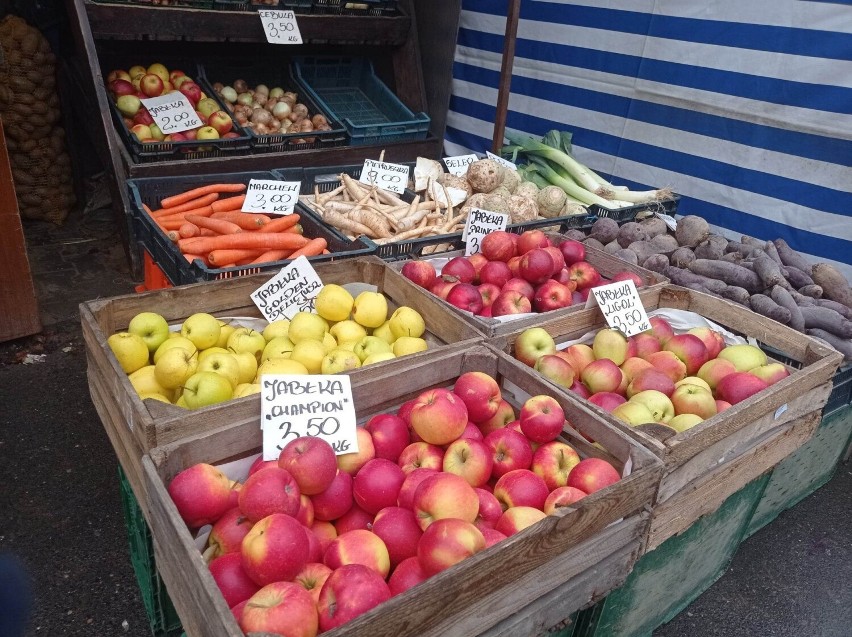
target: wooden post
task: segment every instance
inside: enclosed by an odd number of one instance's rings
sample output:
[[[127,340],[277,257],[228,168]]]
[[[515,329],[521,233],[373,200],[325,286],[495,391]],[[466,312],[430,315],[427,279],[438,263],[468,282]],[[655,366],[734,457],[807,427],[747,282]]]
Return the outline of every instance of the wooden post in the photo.
[[[511,82],[515,48],[521,0],[508,0],[507,18],[500,78],[496,108],[495,123],[492,144],[492,152],[498,154],[502,146],[506,124],[509,97],[511,89]]]

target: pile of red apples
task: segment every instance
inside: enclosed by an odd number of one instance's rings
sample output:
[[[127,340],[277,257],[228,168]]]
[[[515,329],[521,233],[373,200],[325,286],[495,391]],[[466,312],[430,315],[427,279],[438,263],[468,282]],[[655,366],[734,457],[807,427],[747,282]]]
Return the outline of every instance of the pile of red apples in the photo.
[[[628,271],[619,272],[609,281],[605,280],[596,268],[586,261],[585,247],[581,242],[565,239],[555,245],[545,233],[539,230],[528,230],[519,235],[503,231],[491,232],[482,239],[481,252],[466,256],[458,256],[449,260],[438,275],[434,266],[427,260],[410,261],[402,267],[401,272],[405,277],[456,307],[481,317],[487,318],[535,312],[546,312],[585,302],[591,289],[599,285],[631,278],[639,288],[644,284],[640,276]]]
[[[287,443],[277,461],[255,461],[244,484],[232,481],[210,464],[197,464],[176,475],[167,490],[190,530],[213,524],[205,554],[212,575],[243,631],[309,637],[343,624],[409,588],[541,520],[549,514],[621,479],[617,470],[606,461],[593,457],[582,459],[573,447],[557,439],[565,424],[565,414],[556,399],[545,395],[528,398],[517,415],[492,377],[479,371],[460,375],[452,389],[434,388],[403,404],[396,413],[378,414],[357,430],[358,452],[336,456],[327,441],[306,436]]]
[[[769,361],[761,348],[746,344],[727,345],[719,332],[707,327],[696,327],[677,335],[669,323],[661,317],[649,318],[652,329],[628,338],[615,329],[601,329],[595,335],[592,344],[575,344],[558,351],[554,340],[543,328],[531,328],[519,334],[514,346],[514,357],[539,371],[551,381],[576,393],[632,427],[656,422],[682,432],[748,398],[788,376],[789,372],[783,364]]]

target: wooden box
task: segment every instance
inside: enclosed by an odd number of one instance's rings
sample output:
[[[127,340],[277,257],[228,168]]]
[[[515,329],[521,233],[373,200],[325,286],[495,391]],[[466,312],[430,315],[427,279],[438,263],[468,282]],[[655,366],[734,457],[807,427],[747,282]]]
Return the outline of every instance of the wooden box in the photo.
[[[517,319],[500,321],[495,319],[476,316],[461,310],[433,295],[436,300],[456,313],[488,337],[503,337],[517,334],[524,330],[555,318],[573,314],[583,309],[583,305],[575,305],[565,308],[544,313],[531,313]],[[586,246],[586,261],[596,268],[602,276],[608,279],[620,272],[626,271],[636,273],[644,283],[640,291],[644,292],[667,283],[668,279],[657,273],[641,267],[630,264],[604,251]],[[433,258],[447,259],[464,255],[464,250],[439,254]],[[389,266],[400,272],[407,260],[391,262]],[[552,238],[561,236],[553,233],[548,233]]]
[[[831,389],[830,380],[839,366],[841,355],[811,338],[731,302],[673,285],[666,285],[641,291],[642,302],[648,312],[660,308],[673,308],[694,312],[736,333],[753,338],[782,352],[791,359],[802,363],[801,369],[791,368],[791,375],[757,395],[683,432],[663,441],[631,427],[571,392],[566,393],[639,442],[663,461],[665,470],[653,511],[649,549],[687,528],[700,516],[713,511],[732,493],[763,472],[769,469],[807,440],[813,430],[805,438],[789,436],[777,441],[768,452],[755,457],[753,451],[771,435],[800,417],[816,413],[815,428]],[[539,324],[551,334],[558,344],[576,339],[586,333],[606,326],[601,312],[595,307],[572,314],[560,315]],[[511,355],[517,334],[490,341],[493,346]]]
[[[661,463],[628,436],[607,425],[564,396],[557,396],[568,422],[561,437],[584,455],[607,458],[619,471],[630,470],[620,481],[595,493],[449,569],[326,635],[393,635],[397,637],[444,635],[532,635],[551,627],[581,608],[586,607],[623,582],[640,552],[642,539],[647,530],[647,507],[651,502],[662,471]],[[151,524],[161,572],[189,637],[237,637],[241,634],[188,531],[167,493],[166,485],[180,471],[198,462],[218,463],[259,452],[262,438],[257,423],[238,423],[154,449],[142,461],[150,503]],[[504,389],[504,398],[517,404],[527,396],[550,392],[549,386],[515,361],[484,345],[461,352],[439,353],[429,365],[399,373],[385,372],[383,377],[359,378],[352,385],[359,421],[393,409],[430,387],[450,387],[464,371],[482,371],[496,378]],[[596,438],[608,452],[589,444],[580,433]]]
[[[80,306],[82,329],[87,349],[88,377],[92,399],[143,511],[148,511],[141,478],[141,458],[149,449],[216,427],[244,422],[258,424],[260,417],[260,397],[254,395],[196,410],[187,410],[152,400],[141,401],[107,345],[107,336],[126,328],[131,318],[141,311],[159,312],[171,323],[178,323],[195,312],[205,312],[224,317],[262,317],[250,298],[251,293],[277,273],[264,273],[256,275],[86,302]],[[437,303],[432,295],[412,284],[374,256],[356,259],[317,264],[315,269],[323,282],[340,284],[361,283],[374,286],[389,298],[389,312],[401,305],[408,305],[422,314],[427,326],[426,340],[431,344],[429,350],[349,372],[354,379],[363,376],[395,374],[402,370],[426,364],[440,348],[464,349],[482,338],[472,327]]]

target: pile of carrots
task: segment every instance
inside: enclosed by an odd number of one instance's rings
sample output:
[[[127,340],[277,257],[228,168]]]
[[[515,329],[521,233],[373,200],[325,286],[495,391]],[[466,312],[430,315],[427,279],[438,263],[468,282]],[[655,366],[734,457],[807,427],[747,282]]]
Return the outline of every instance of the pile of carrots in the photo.
[[[266,263],[305,256],[328,254],[326,239],[319,237],[313,239],[303,236],[298,213],[273,218],[263,214],[241,212],[245,196],[246,185],[237,183],[221,183],[202,186],[162,199],[158,210],[143,206],[145,210],[169,239],[173,241],[189,262],[199,259],[210,267],[223,268]]]

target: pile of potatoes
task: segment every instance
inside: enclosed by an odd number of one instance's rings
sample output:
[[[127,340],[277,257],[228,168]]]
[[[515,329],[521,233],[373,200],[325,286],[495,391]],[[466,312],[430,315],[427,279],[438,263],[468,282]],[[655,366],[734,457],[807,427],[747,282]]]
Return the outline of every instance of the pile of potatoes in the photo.
[[[820,338],[852,360],[852,289],[843,275],[828,263],[811,264],[783,240],[765,241],[743,235],[737,242],[711,232],[704,218],[690,215],[677,220],[677,230],[672,233],[659,217],[650,217],[638,222],[629,222],[619,226],[613,219],[599,218],[587,234],[572,229],[568,234],[572,238],[606,251],[624,260],[662,274],[678,285],[733,301],[806,334]]]

